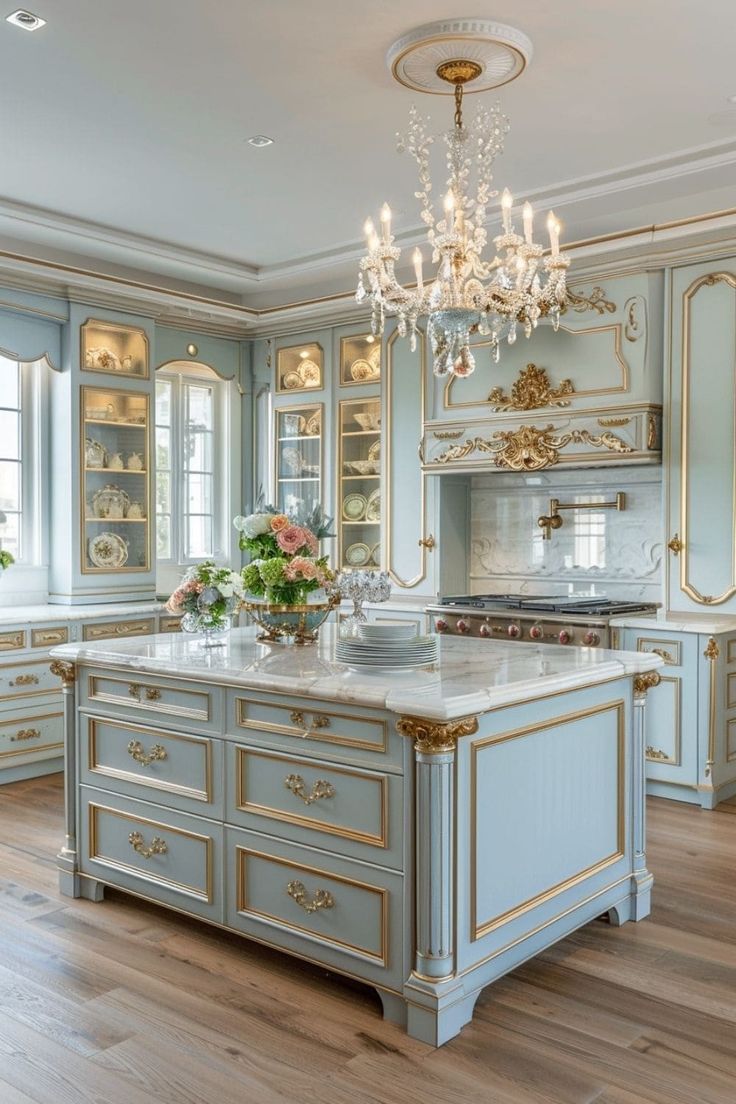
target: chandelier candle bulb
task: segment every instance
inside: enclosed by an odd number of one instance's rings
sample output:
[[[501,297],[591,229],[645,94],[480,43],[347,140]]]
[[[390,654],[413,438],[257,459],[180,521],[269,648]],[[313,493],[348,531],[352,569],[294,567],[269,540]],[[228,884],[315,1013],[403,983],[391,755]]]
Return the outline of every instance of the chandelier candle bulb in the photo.
[[[371,247],[371,242],[375,234],[375,229],[373,221],[369,216],[364,223],[364,231],[369,247]]]
[[[559,239],[560,225],[555,216],[553,211],[550,210],[547,221],[547,227],[549,235],[552,257],[559,257]]]
[[[504,188],[501,201],[503,222],[504,230],[507,234],[511,232],[511,211],[513,204],[513,197],[508,188]]]
[[[523,207],[523,221],[525,241],[527,245],[533,245],[533,209],[530,203],[526,202]]]
[[[381,209],[381,227],[383,231],[383,245],[391,245],[391,209],[387,203],[385,203]]]
[[[422,254],[418,246],[413,253],[413,261],[418,293],[423,290],[423,278],[422,265],[423,263]]]

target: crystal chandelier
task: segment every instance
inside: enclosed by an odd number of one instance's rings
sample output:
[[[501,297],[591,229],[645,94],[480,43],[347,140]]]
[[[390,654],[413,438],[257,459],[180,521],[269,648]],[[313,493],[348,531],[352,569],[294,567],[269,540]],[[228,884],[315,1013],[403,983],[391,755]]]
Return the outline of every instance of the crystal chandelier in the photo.
[[[385,203],[380,213],[380,234],[370,218],[365,223],[368,250],[361,262],[356,298],[359,302],[371,298],[373,334],[382,334],[386,315],[397,315],[399,334],[409,336],[412,350],[416,348],[417,325],[421,317],[428,316],[428,331],[434,356],[434,374],[468,376],[476,366],[469,342],[472,334],[489,335],[493,361],[498,363],[501,340],[514,344],[519,326],[528,338],[541,318],[549,317],[556,331],[566,300],[566,270],[571,262],[559,249],[559,224],[551,211],[547,220],[550,245],[549,256],[533,239],[533,208],[526,202],[523,208],[523,235],[517,233],[512,221],[513,198],[506,188],[501,197],[502,230],[493,240],[496,256],[484,262],[481,257],[489,239],[485,227],[489,203],[499,193],[492,189],[492,166],[510,126],[496,103],[490,109],[480,106],[471,124],[465,126],[462,113],[464,84],[478,77],[482,67],[470,59],[446,60],[436,68],[436,76],[454,87],[455,109],[454,127],[443,135],[446,146],[447,185],[442,216],[437,220],[433,206],[429,159],[434,137],[428,133],[427,121],[412,106],[407,134],[397,136],[399,151],[411,154],[418,167],[419,187],[416,192],[436,274],[430,282],[424,282],[422,251],[417,247],[412,254],[417,286],[403,287],[394,273],[401,254],[391,230],[391,210]]]

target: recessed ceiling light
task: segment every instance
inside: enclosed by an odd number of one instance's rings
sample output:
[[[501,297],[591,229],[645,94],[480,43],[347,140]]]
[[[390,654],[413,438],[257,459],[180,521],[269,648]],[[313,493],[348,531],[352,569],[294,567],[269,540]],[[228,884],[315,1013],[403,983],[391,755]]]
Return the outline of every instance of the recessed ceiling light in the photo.
[[[254,135],[247,140],[249,144],[257,148],[268,146],[273,144],[274,140],[266,135]]]
[[[45,20],[24,9],[18,9],[6,17],[6,21],[12,24],[28,31],[34,31],[46,25]]]

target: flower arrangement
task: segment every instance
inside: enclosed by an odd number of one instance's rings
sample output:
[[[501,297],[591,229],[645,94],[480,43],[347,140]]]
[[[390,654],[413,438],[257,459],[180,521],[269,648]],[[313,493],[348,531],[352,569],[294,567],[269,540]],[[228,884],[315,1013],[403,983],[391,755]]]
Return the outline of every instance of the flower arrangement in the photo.
[[[225,567],[218,567],[214,561],[207,560],[189,569],[167,602],[166,609],[173,614],[183,614],[182,627],[185,631],[221,632],[229,627],[229,617],[239,609],[244,596],[243,581],[240,573]]]
[[[5,550],[0,549],[0,571],[5,570],[11,566],[15,561],[11,553]]]
[[[330,588],[336,578],[328,565],[327,556],[318,556],[320,540],[335,535],[330,532],[330,519],[326,518],[318,506],[306,516],[289,516],[273,507],[259,504],[258,511],[248,516],[234,518],[234,526],[240,533],[240,548],[251,553],[252,561],[243,569],[242,576],[246,593],[257,598],[265,598],[270,604],[295,605],[306,603],[309,593]]]

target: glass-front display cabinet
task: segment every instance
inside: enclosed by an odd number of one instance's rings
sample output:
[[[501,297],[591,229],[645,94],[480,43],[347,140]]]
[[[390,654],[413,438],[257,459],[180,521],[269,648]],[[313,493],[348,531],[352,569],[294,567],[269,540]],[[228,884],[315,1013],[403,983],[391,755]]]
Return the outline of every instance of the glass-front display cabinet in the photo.
[[[338,511],[338,553],[340,569],[380,567],[381,558],[381,406],[379,397],[340,401],[339,406]]]
[[[365,385],[379,382],[381,377],[381,342],[370,333],[343,337],[340,341],[340,385]]]
[[[151,566],[151,544],[149,520],[150,485],[149,440],[149,395],[142,392],[85,386],[81,388],[82,425],[81,460],[82,482],[82,512],[81,569],[83,574],[149,571]]]
[[[277,389],[278,393],[321,390],[323,386],[324,359],[322,347],[316,343],[280,348],[277,353]]]
[[[290,513],[303,509],[310,510],[322,501],[323,431],[324,404],[316,404],[307,406],[292,406],[275,410],[275,452],[276,466],[275,477],[277,504],[282,511]]]
[[[105,321],[87,319],[80,328],[81,355],[80,360],[82,370],[143,379],[149,379],[149,351],[147,335],[143,329]]]

